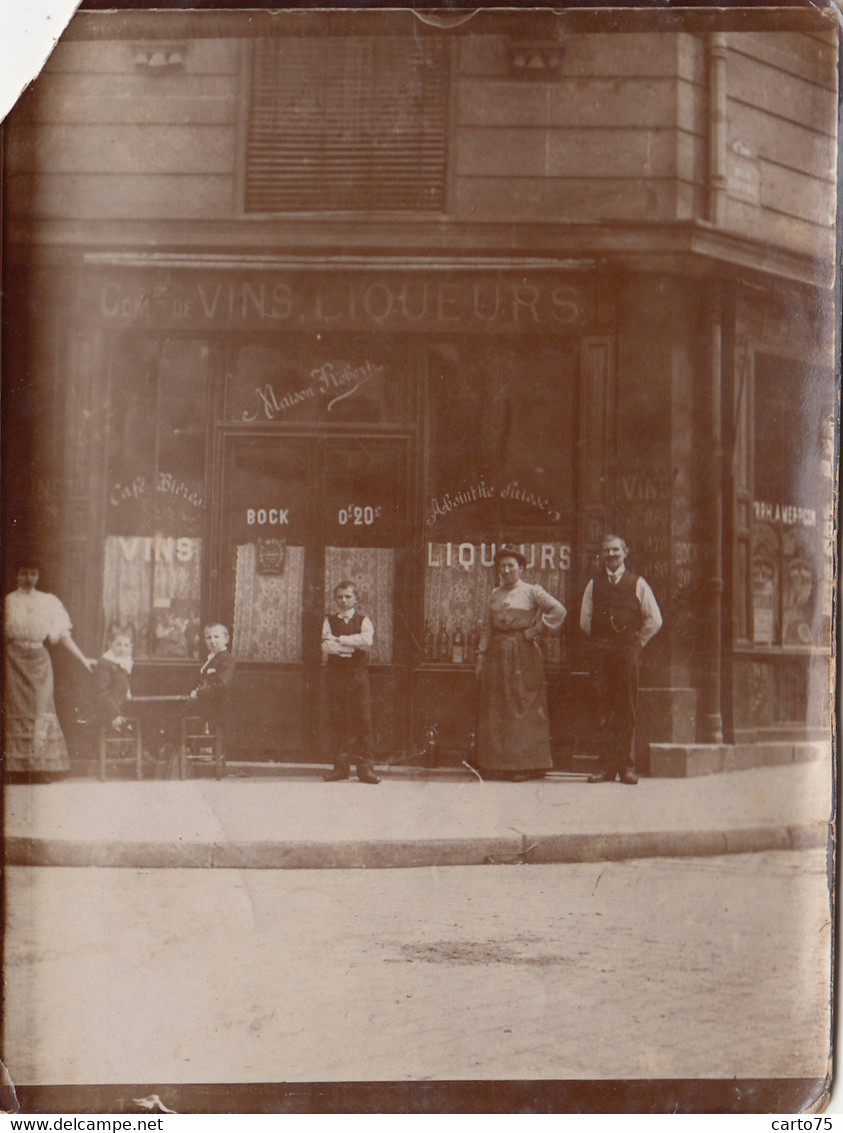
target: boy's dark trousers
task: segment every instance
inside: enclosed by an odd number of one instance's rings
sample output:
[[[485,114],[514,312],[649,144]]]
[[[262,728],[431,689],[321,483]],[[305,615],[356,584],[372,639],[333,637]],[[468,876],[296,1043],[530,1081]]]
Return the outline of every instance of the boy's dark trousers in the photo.
[[[358,777],[372,774],[375,757],[369,677],[366,667],[349,666],[347,672],[342,667],[344,661],[327,666],[325,677],[325,688],[332,756],[335,772],[347,776],[352,762],[356,765]]]

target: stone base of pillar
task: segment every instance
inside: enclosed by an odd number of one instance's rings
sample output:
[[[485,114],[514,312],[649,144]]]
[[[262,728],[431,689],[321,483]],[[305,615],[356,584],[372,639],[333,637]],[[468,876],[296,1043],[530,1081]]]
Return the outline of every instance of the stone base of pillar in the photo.
[[[700,729],[702,742],[709,744],[722,744],[724,739],[723,733],[722,718],[718,712],[717,714],[702,714],[700,721]]]
[[[639,692],[638,719],[636,730],[636,765],[644,775],[649,771],[649,748],[654,743],[689,744],[695,742],[697,735],[698,691],[692,688],[669,688],[641,688]]]
[[[726,744],[683,744],[655,743],[650,745],[648,760],[648,773],[650,777],[671,778],[682,778],[750,769],[755,767],[810,762],[828,758],[830,751],[830,741],[761,741],[752,743]]]

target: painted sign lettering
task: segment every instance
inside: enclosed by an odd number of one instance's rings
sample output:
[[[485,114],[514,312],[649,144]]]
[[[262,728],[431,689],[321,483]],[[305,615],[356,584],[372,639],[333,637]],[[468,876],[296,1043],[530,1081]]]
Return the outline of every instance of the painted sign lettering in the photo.
[[[281,526],[290,524],[289,508],[246,508],[246,524],[250,526],[254,525],[263,526]]]
[[[354,365],[348,362],[326,362],[322,366],[311,371],[312,384],[300,389],[279,394],[271,384],[255,389],[256,406],[251,410],[243,410],[241,417],[242,422],[252,423],[261,419],[270,421],[303,402],[330,397],[327,407],[329,413],[338,402],[352,395],[362,386],[385,371],[385,367],[368,360],[359,365]]]
[[[445,567],[458,567],[468,572],[475,567],[493,567],[496,551],[496,543],[448,542],[443,544],[428,543],[427,566],[432,568]],[[527,561],[527,569],[554,570],[569,571],[571,566],[571,546],[567,544],[543,543],[520,544],[520,549]]]
[[[527,489],[516,480],[510,480],[500,490],[493,484],[488,484],[482,475],[478,480],[462,488],[444,492],[431,500],[431,508],[427,520],[427,526],[433,526],[440,518],[446,519],[452,515],[454,511],[472,504],[497,498],[525,504],[531,508],[546,514],[552,522],[560,522],[562,518],[562,511],[554,505],[549,498],[541,493]]]
[[[787,526],[817,527],[817,514],[815,509],[777,503],[754,501],[753,505],[754,517],[757,521],[772,523],[780,523]]]
[[[160,472],[155,475],[154,480],[142,475],[137,476],[127,483],[117,482],[113,484],[109,496],[109,503],[114,507],[132,500],[138,500],[149,491],[153,483],[156,492],[177,497],[197,508],[204,508],[203,495],[171,472]]]
[[[184,269],[140,278],[121,274],[95,285],[96,304],[101,317],[111,322],[145,322],[210,325],[262,324],[268,326],[292,325],[326,330],[365,325],[394,329],[454,328],[492,331],[571,326],[585,319],[591,293],[583,282],[563,283],[557,275],[516,276],[424,276],[376,278],[366,272],[317,278],[312,273],[264,274],[243,277]]]

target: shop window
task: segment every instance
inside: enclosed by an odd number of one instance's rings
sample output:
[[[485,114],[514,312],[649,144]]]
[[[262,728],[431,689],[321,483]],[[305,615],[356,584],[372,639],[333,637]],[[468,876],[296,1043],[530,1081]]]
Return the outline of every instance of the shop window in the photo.
[[[442,211],[444,203],[447,97],[447,46],[438,40],[383,36],[379,37],[284,37],[256,40],[248,119],[245,184],[245,212],[336,210],[401,210]]]
[[[429,359],[428,410],[430,440],[426,503],[425,652],[426,660],[470,661],[490,593],[496,582],[493,564],[496,545],[505,540],[520,543],[529,563],[524,578],[539,583],[565,604],[571,558],[574,479],[575,355],[570,342],[521,344],[517,349],[501,344],[469,341],[438,346]],[[562,660],[562,644],[558,637],[543,640],[549,661]]]
[[[168,660],[195,659],[201,655],[200,594],[205,508],[205,465],[208,382],[206,343],[190,340],[132,339],[119,343],[111,358],[108,423],[106,526],[103,597],[105,624],[129,627],[133,634],[135,658]]]
[[[821,592],[825,551],[822,540],[824,510],[831,488],[823,457],[823,397],[831,385],[828,373],[781,358],[758,354],[755,360],[754,405],[754,495],[752,511],[752,549],[751,582],[753,642],[757,645],[793,647],[822,645],[828,633]]]

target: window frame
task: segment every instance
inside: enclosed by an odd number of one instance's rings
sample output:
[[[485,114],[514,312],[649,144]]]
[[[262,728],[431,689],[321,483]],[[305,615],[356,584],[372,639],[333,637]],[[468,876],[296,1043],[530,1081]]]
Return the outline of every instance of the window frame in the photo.
[[[732,643],[735,653],[773,658],[826,655],[831,644],[822,640],[802,643],[784,641],[784,591],[782,573],[785,557],[780,538],[777,551],[778,578],[774,600],[775,633],[773,642],[755,641],[755,601],[753,567],[758,543],[754,510],[756,499],[756,413],[758,402],[758,359],[768,357],[778,362],[808,369],[825,370],[821,360],[781,350],[780,346],[756,341],[746,343],[738,368],[733,404],[734,449],[732,456],[733,480],[732,503],[732,541],[731,550],[733,589]],[[816,545],[816,571],[817,603],[823,601],[820,592],[824,577],[823,508],[821,498],[817,505]],[[745,626],[740,623],[740,608],[745,609]]]

